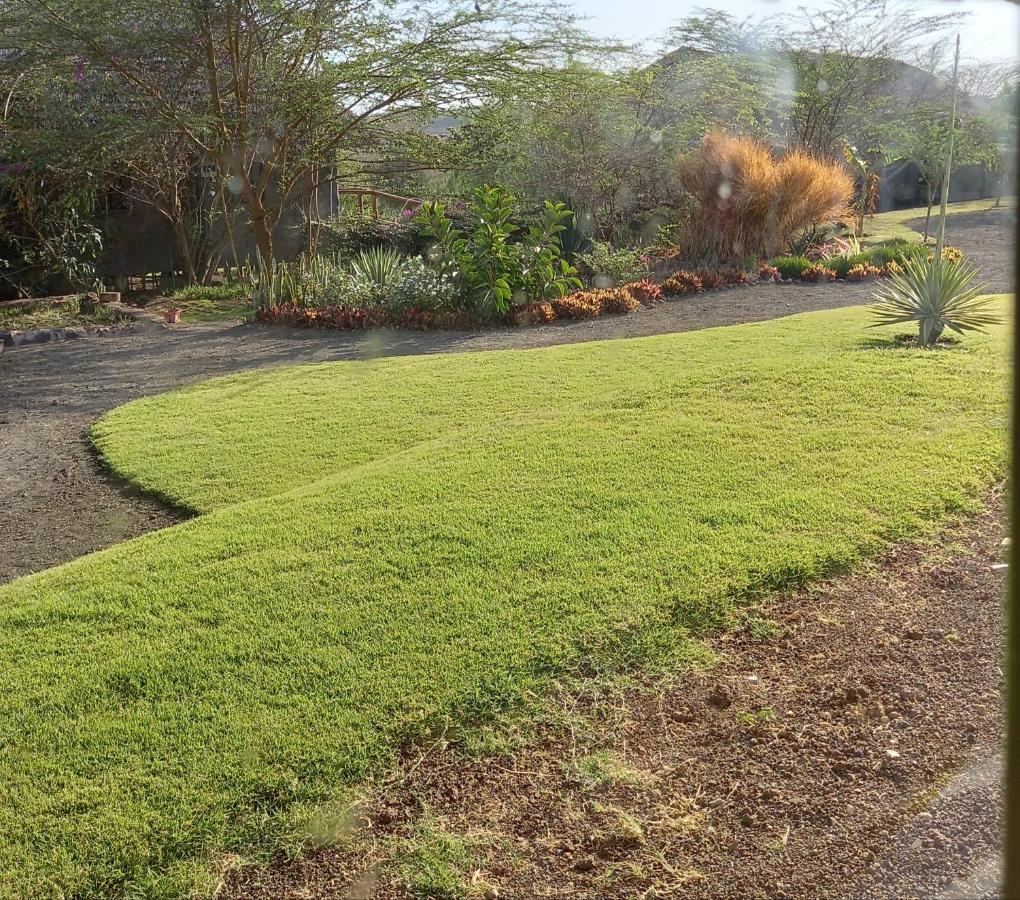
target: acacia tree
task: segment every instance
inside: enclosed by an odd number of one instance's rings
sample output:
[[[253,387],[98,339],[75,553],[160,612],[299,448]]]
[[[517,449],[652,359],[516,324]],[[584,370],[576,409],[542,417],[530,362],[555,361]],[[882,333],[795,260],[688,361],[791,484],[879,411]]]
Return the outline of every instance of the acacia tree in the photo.
[[[901,157],[909,160],[917,166],[925,191],[927,207],[923,239],[928,239],[931,210],[940,192],[944,176],[950,128],[949,111],[941,104],[923,104],[913,109],[901,122],[897,135],[891,138]],[[958,119],[956,125],[953,158],[954,167],[987,162],[994,150],[984,125],[979,119]]]
[[[484,105],[540,75],[544,66],[575,39],[571,23],[540,2],[509,2],[487,11],[470,0],[430,0],[410,8],[361,0],[13,0],[16,10],[11,40],[26,52],[26,63],[44,57],[61,59],[85,77],[113,77],[125,107],[183,137],[222,176],[243,205],[261,257],[272,265],[275,229],[285,209],[314,189],[321,173],[331,171],[338,157],[384,154],[386,128],[398,132],[415,127],[449,106]],[[187,89],[188,102],[181,102],[181,88]]]
[[[790,64],[795,83],[791,115],[791,137],[795,142],[821,155],[838,157],[847,143],[860,145],[860,132],[898,116],[903,106],[933,99],[944,91],[934,73],[944,54],[946,31],[961,18],[954,13],[924,14],[909,4],[889,0],[850,0],[811,10],[803,9],[791,28],[775,35],[772,42]],[[903,61],[909,59],[914,65],[907,67]]]

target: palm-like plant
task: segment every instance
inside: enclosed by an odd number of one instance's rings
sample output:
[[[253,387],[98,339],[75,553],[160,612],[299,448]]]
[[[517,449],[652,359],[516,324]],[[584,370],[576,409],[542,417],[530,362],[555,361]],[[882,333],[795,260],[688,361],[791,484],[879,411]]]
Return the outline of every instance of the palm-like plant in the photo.
[[[352,270],[356,276],[365,281],[380,287],[390,286],[398,281],[404,266],[404,262],[400,253],[392,247],[377,246],[363,251],[354,259],[351,265]]]
[[[973,283],[978,269],[965,260],[955,263],[931,262],[921,259],[904,261],[903,272],[892,274],[886,283],[876,292],[874,309],[877,320],[873,327],[900,323],[917,322],[919,326],[918,345],[924,347],[933,347],[945,328],[961,334],[969,330],[983,330],[985,326],[998,323],[1001,319],[990,310],[990,298],[981,296],[986,285]]]

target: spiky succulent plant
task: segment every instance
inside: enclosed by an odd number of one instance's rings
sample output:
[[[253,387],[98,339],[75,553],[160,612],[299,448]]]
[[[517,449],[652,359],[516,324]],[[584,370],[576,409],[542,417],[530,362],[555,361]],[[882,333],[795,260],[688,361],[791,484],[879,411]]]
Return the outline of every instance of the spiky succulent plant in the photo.
[[[965,261],[950,264],[907,259],[901,272],[893,272],[875,294],[875,326],[917,322],[919,327],[918,344],[923,347],[933,347],[945,328],[961,334],[966,331],[983,330],[986,326],[998,323],[1000,319],[990,308],[990,298],[981,295],[987,285],[974,283],[978,271],[973,264]]]

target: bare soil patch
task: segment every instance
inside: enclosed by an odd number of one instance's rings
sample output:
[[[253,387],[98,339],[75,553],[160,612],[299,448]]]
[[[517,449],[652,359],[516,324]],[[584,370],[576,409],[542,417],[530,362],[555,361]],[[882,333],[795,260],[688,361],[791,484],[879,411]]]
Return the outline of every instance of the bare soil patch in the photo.
[[[449,836],[470,858],[453,863],[467,897],[868,898],[970,896],[966,882],[975,867],[995,870],[997,818],[1002,560],[1005,551],[1002,503],[993,497],[989,510],[949,529],[930,545],[898,545],[865,571],[779,597],[763,606],[747,629],[714,640],[720,664],[676,679],[653,679],[614,693],[598,686],[563,701],[580,716],[573,728],[552,730],[538,744],[507,755],[468,760],[453,744],[406,755],[403,781],[379,793],[354,814],[342,846],[267,868],[231,872],[220,896],[227,898],[409,897],[422,863],[412,849],[423,840],[423,828]],[[952,776],[972,761],[964,779]]]

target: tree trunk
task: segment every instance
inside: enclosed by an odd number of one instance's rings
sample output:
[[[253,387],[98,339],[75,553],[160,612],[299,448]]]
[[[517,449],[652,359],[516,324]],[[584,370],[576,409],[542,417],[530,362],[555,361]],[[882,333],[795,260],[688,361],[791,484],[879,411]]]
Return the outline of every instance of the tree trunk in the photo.
[[[932,205],[933,205],[933,197],[930,191],[927,194],[927,210],[925,222],[923,240],[926,244],[929,236],[929,228]]]
[[[185,277],[188,284],[195,284],[197,280],[191,248],[186,228],[182,220],[178,219],[173,222],[173,230]]]
[[[266,222],[266,217],[264,213],[252,218],[252,228],[258,250],[265,266],[271,271],[274,267],[273,252],[273,235]]]

